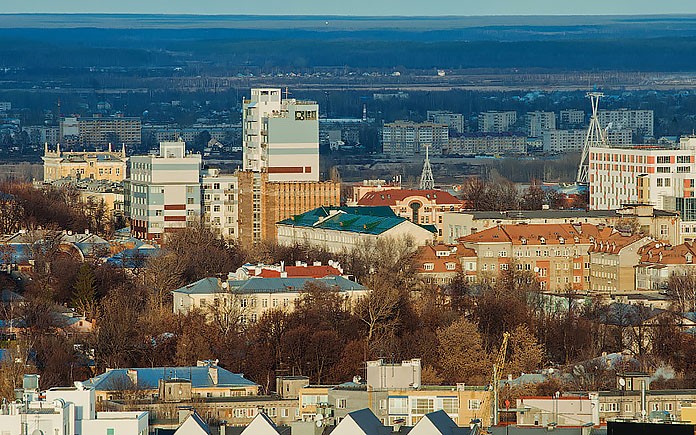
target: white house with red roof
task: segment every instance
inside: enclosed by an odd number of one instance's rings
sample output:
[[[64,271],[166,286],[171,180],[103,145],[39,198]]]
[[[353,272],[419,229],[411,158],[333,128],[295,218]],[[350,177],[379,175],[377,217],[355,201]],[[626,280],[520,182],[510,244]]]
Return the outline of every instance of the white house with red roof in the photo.
[[[344,276],[343,269],[338,261],[329,260],[328,264],[324,265],[320,262],[315,262],[311,265],[300,261],[296,261],[294,266],[286,266],[283,261],[280,264],[268,265],[261,263],[255,265],[248,263],[241,266],[231,275],[237,280],[244,280],[255,277],[264,278],[323,278],[329,276]]]
[[[443,216],[445,212],[461,211],[463,205],[462,201],[445,191],[434,189],[427,190],[407,189],[392,189],[380,191],[368,192],[356,202],[358,206],[389,206],[397,216],[402,217],[421,225],[433,225],[437,228],[437,239],[442,241],[443,233]]]

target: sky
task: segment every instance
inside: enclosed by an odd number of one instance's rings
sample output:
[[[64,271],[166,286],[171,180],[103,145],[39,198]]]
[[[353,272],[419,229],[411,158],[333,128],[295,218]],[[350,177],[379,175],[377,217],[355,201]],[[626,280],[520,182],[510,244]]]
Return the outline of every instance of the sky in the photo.
[[[436,16],[443,15],[631,15],[656,14],[696,14],[696,1],[690,0],[485,0],[438,0],[434,1],[412,0],[353,0],[347,1],[329,0],[115,0],[1,0],[0,13],[114,13],[213,14],[294,15],[397,15],[405,16],[420,15]]]

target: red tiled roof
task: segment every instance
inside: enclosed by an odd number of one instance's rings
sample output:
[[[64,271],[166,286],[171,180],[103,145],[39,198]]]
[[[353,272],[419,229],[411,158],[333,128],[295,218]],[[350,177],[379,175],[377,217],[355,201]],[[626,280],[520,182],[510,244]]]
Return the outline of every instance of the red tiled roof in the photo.
[[[325,265],[321,266],[311,266],[286,266],[285,269],[288,278],[322,278],[328,276],[338,276],[342,275],[340,271],[334,267]],[[281,277],[281,272],[271,269],[267,269],[263,268],[258,276],[262,278],[277,278]]]
[[[673,264],[678,265],[694,264],[696,257],[696,251],[688,244],[682,244],[674,246],[660,242],[651,242],[641,247],[638,251],[641,255],[641,263],[647,263],[669,265]]]
[[[358,206],[389,206],[396,205],[397,201],[402,201],[409,197],[422,198],[424,203],[433,202],[439,205],[455,205],[460,206],[463,202],[449,193],[441,190],[427,190],[405,189],[391,189],[391,190],[368,192],[358,201]]]

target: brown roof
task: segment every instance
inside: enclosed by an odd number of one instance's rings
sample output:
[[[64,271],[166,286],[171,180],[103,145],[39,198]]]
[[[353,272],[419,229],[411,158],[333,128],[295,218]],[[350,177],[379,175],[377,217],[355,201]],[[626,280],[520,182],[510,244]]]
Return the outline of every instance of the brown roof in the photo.
[[[696,250],[688,244],[682,244],[674,246],[660,242],[651,242],[641,247],[638,252],[641,254],[641,263],[645,263],[669,265],[679,265],[694,264],[694,258],[696,258]]]
[[[453,247],[448,245],[438,245],[434,246],[424,246],[420,247],[415,258],[416,268],[417,273],[454,273],[461,272],[461,265],[457,256],[459,249],[448,256],[437,256],[436,252],[446,249],[451,251]],[[433,264],[433,270],[425,270],[424,264],[429,263]],[[455,268],[452,270],[447,270],[447,263],[455,263]]]
[[[358,206],[389,206],[396,205],[397,201],[402,201],[407,198],[412,197],[421,198],[425,198],[423,202],[434,202],[439,205],[461,205],[463,202],[447,192],[440,190],[427,190],[405,189],[391,189],[382,191],[368,192],[358,201]]]
[[[625,247],[634,243],[644,238],[644,236],[631,234],[617,231],[612,231],[608,236],[603,233],[595,239],[593,245],[590,247],[589,252],[597,252],[613,254],[618,252]]]
[[[512,225],[499,225],[458,239],[460,242],[479,243],[485,243],[508,242],[514,245],[558,245],[582,243],[589,244],[592,238],[598,237],[603,231],[594,225],[586,224],[516,224]]]

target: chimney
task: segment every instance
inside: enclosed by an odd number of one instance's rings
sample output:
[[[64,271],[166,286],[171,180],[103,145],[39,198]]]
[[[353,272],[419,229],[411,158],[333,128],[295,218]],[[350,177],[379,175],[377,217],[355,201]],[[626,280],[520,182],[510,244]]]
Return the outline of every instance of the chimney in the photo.
[[[218,367],[215,365],[210,365],[208,368],[208,373],[213,385],[217,385],[218,383]]]
[[[133,385],[136,386],[138,385],[138,379],[137,370],[132,369],[128,369],[127,374],[128,377]]]
[[[281,261],[280,264],[280,273],[285,272],[285,261]]]
[[[315,261],[314,263],[313,261],[313,266],[320,266],[322,265],[321,261]]]
[[[254,267],[255,271],[255,276],[259,276],[261,274],[262,268],[262,267],[258,265]]]

